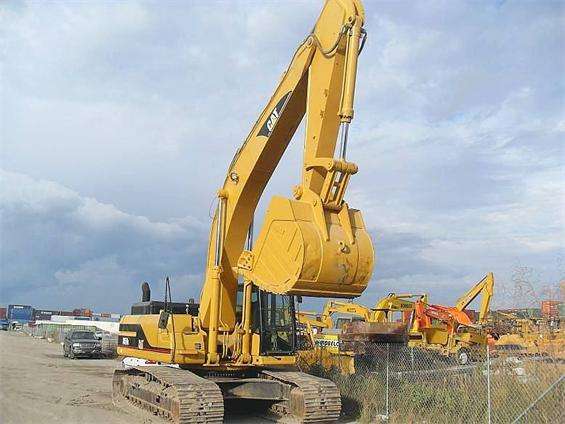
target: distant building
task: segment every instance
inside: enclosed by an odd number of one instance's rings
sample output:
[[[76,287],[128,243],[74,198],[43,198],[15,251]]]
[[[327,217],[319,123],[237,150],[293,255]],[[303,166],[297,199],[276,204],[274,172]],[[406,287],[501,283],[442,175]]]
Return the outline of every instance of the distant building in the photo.
[[[559,318],[560,314],[560,306],[562,302],[553,300],[546,300],[541,302],[541,312],[543,317],[547,319],[555,319]]]
[[[18,325],[23,325],[28,323],[33,320],[33,310],[32,306],[28,305],[12,305],[8,305],[6,317],[10,327],[14,327]]]
[[[34,321],[50,321],[52,316],[71,316],[73,315],[72,311],[54,310],[38,309],[34,309]]]

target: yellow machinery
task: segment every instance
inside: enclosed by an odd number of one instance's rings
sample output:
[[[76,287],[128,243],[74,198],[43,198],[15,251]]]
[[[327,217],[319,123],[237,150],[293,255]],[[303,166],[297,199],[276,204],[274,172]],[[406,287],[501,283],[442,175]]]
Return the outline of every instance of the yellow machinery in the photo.
[[[494,321],[503,321],[507,324],[511,324],[509,329],[507,325],[495,325],[495,331],[498,336],[494,344],[494,351],[499,354],[518,354],[547,355],[560,358],[565,358],[565,337],[560,329],[555,330],[544,324],[542,319],[521,318],[512,313],[498,311],[494,311],[492,314]],[[506,331],[499,333],[499,329],[505,327]]]
[[[347,302],[331,300],[326,303],[321,314],[317,314],[312,312],[302,312],[298,313],[299,321],[302,323],[311,327],[324,328],[331,328],[335,326],[332,319],[332,315],[336,313],[353,316],[358,318],[363,321],[371,323],[384,322],[392,322],[393,313],[398,312],[413,311],[414,307],[414,301],[409,299],[420,299],[427,303],[427,294],[399,294],[391,293],[381,299],[376,303],[374,308],[369,308],[363,305],[352,302]]]
[[[205,277],[197,313],[178,312],[165,304],[161,311],[124,316],[120,322],[118,353],[123,356],[177,366],[137,366],[114,374],[114,396],[117,401],[124,399],[177,423],[222,421],[224,399],[258,399],[271,402],[276,411],[310,422],[335,420],[339,416],[341,405],[339,393],[333,382],[295,371],[296,329],[293,295],[351,298],[360,295],[366,287],[372,273],[374,251],[360,211],[349,208],[344,196],[350,177],[358,171],[357,166],[346,158],[349,125],[353,117],[353,104],[358,57],[366,37],[363,27],[364,13],[360,0],[327,0],[313,30],[298,48],[270,100],[229,166],[223,186],[218,190],[218,203],[210,234]],[[259,199],[304,115],[306,118],[302,183],[294,188],[294,199],[273,196],[256,241],[252,246],[252,221]],[[334,155],[339,135],[339,155]]]
[[[378,301],[373,309],[354,303],[328,300],[322,313],[318,315],[308,312],[300,312],[298,318],[304,329],[310,344],[321,351],[314,355],[310,352],[301,352],[301,357],[309,363],[322,360],[325,366],[335,366],[343,370],[353,370],[352,360],[347,360],[364,351],[367,343],[406,343],[411,346],[429,350],[434,350],[446,356],[456,355],[461,364],[470,361],[472,347],[487,345],[487,335],[482,326],[486,323],[494,287],[494,275],[489,273],[459,298],[454,307],[429,304],[427,294],[396,294],[392,293]],[[466,308],[480,295],[481,299],[477,322],[472,322],[465,312]],[[354,321],[342,328],[337,328],[332,319],[334,313],[356,317],[359,321]],[[394,312],[403,312],[401,322],[394,322]],[[409,337],[406,341],[405,334]]]
[[[332,317],[333,313],[339,313],[356,316],[365,319],[370,315],[370,309],[358,304],[331,300],[326,303],[322,313],[318,314],[313,312],[297,312],[297,317],[298,323],[302,325],[301,329],[307,338],[309,346],[309,348],[321,348],[333,354],[339,353],[339,347],[340,341],[339,332],[334,323]]]
[[[350,322],[351,318],[339,318],[336,325],[331,317],[335,314],[339,314],[351,317],[356,320],[371,324],[378,323],[393,323],[393,312],[406,312],[411,313],[414,309],[414,302],[408,299],[413,299],[417,298],[427,300],[427,295],[413,294],[399,294],[391,293],[378,301],[374,308],[369,308],[363,305],[351,302],[345,302],[333,300],[327,302],[321,314],[310,312],[297,312],[297,318],[312,346],[323,347],[331,351],[336,353],[339,347],[338,332],[327,332],[327,330],[343,330],[343,321]],[[389,334],[386,330],[381,334]],[[387,326],[381,326],[383,330]]]
[[[298,352],[299,362],[309,368],[315,366],[319,366],[328,370],[334,368],[339,370],[344,374],[352,374],[354,371],[353,355],[349,352],[342,352],[340,348],[340,334],[333,326],[333,322],[331,317],[327,317],[323,322],[315,312],[303,312],[301,311],[296,313],[298,325],[298,336],[301,340]]]
[[[459,311],[463,311],[481,294],[481,302],[479,311],[477,324],[485,324],[487,320],[494,287],[494,277],[492,272],[489,273],[472,288],[457,300],[454,308]]]
[[[490,302],[493,296],[494,282],[493,273],[488,273],[485,277],[458,299],[454,307],[429,304],[420,301],[416,302],[415,315],[410,333],[409,345],[426,349],[436,350],[445,356],[457,355],[459,363],[467,363],[471,358],[471,348],[478,346],[486,346],[487,340],[487,333],[481,328],[486,323],[489,311]],[[481,294],[481,303],[477,322],[473,323],[464,310]]]
[[[395,343],[404,342],[414,308],[416,299],[422,299],[427,302],[427,294],[399,294],[391,293],[378,301],[373,309],[356,303],[331,300],[326,303],[321,314],[310,312],[297,312],[297,318],[307,342],[305,348],[300,351],[300,358],[308,365],[318,364],[326,368],[336,368],[345,374],[355,373],[354,360],[356,354],[354,346],[360,342],[366,343],[391,342]],[[397,311],[403,314],[401,322],[394,322],[393,316]],[[333,318],[335,314],[342,315],[334,322]],[[350,326],[355,333],[349,331]]]
[[[317,337],[324,328],[332,328],[331,321],[329,326],[327,325],[327,321],[323,322],[312,312],[303,312],[301,311],[296,313],[297,321],[299,325],[299,333],[306,338],[303,348],[309,349],[317,347],[322,347],[337,353],[339,346],[339,341],[337,337],[326,338]]]
[[[393,322],[395,312],[400,312],[405,313],[401,321],[408,321],[404,318],[414,311],[415,303],[416,300],[420,300],[426,304],[428,301],[428,294],[396,294],[392,293],[381,299],[375,306],[372,321],[375,322]]]

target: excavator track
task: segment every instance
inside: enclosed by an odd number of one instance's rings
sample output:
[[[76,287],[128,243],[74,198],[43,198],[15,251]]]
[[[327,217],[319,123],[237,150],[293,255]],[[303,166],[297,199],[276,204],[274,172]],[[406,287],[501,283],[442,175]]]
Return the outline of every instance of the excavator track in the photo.
[[[113,380],[113,395],[114,403],[118,405],[121,400],[126,400],[130,403],[153,414],[169,420],[176,424],[201,423],[219,423],[223,422],[224,409],[223,398],[220,388],[213,382],[186,370],[164,366],[148,367],[141,366],[125,370],[115,370]]]
[[[275,412],[294,417],[299,422],[307,423],[328,422],[333,422],[338,420],[341,410],[341,398],[339,390],[332,381],[297,371],[280,371],[266,370],[261,372],[265,377],[276,380],[291,386],[290,395],[289,400],[272,406]]]

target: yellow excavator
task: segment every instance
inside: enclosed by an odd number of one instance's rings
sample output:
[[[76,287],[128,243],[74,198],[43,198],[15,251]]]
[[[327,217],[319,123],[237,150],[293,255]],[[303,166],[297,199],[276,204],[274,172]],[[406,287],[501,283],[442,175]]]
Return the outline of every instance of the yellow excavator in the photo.
[[[483,325],[487,322],[491,302],[494,288],[494,276],[492,272],[489,272],[485,277],[478,282],[469,290],[460,297],[456,302],[455,309],[461,312],[465,311],[468,306],[480,295],[481,297],[481,301],[479,309],[477,323]]]
[[[487,322],[494,286],[494,273],[489,273],[461,296],[453,307],[429,304],[427,294],[398,294],[392,293],[378,301],[373,309],[356,303],[331,300],[327,302],[321,314],[309,312],[298,312],[298,320],[309,343],[316,351],[312,352],[305,350],[300,351],[301,358],[306,364],[321,363],[327,368],[336,367],[346,373],[354,373],[354,359],[357,355],[365,353],[370,345],[376,343],[405,343],[409,346],[435,351],[447,356],[456,356],[460,363],[467,363],[472,357],[474,347],[485,346],[488,340],[488,335],[483,327]],[[481,300],[477,321],[473,323],[465,311],[470,304],[480,296]],[[345,319],[341,317],[334,321],[333,314],[345,315],[354,318]],[[398,312],[402,313],[401,320],[396,320],[394,316]]]
[[[341,341],[343,350],[357,352],[355,353],[365,352],[367,345],[378,343],[407,343],[412,326],[415,306],[418,302],[428,302],[428,294],[400,294],[390,293],[388,296],[384,297],[377,302],[374,308],[368,310],[368,314],[363,320],[352,320],[344,324],[342,328]]]
[[[494,274],[490,272],[457,300],[455,306],[451,307],[441,305],[431,304],[421,301],[416,302],[413,324],[409,334],[409,346],[435,350],[446,356],[457,356],[458,361],[462,364],[466,364],[473,356],[472,348],[486,346],[488,339],[488,335],[483,327],[487,322],[488,315],[494,287]],[[481,294],[481,302],[477,321],[473,322],[464,310]]]
[[[339,318],[335,324],[332,316],[336,313],[340,313],[350,317],[352,316],[362,319],[368,319],[371,313],[370,309],[360,304],[330,300],[325,305],[321,314],[313,312],[303,311],[297,312],[297,320],[300,325],[299,333],[308,340],[304,347],[308,350],[312,348],[321,348],[336,354],[339,352],[340,334],[343,318]],[[345,319],[349,322],[350,318]],[[301,355],[304,355],[302,350]]]
[[[494,344],[493,349],[496,354],[520,354],[547,355],[560,358],[565,358],[565,337],[559,329],[554,330],[545,323],[543,319],[523,318],[514,313],[499,311],[494,311],[491,315],[492,320],[491,325],[498,336]]]
[[[301,361],[308,366],[316,364],[328,369],[337,368],[344,374],[351,374],[355,372],[355,357],[358,353],[359,346],[366,343],[406,343],[416,300],[422,300],[427,302],[428,294],[399,294],[391,293],[378,301],[373,309],[357,303],[332,300],[326,303],[321,314],[313,312],[301,311],[297,312],[297,320],[300,325],[301,335],[305,341],[303,348],[299,352]],[[395,313],[402,313],[402,318],[395,323]]]
[[[147,298],[119,322],[118,355],[140,360],[126,369],[116,370],[113,381],[114,400],[118,405],[125,401],[177,423],[222,422],[224,413],[224,400],[257,399],[269,403],[276,412],[292,416],[303,422],[323,422],[337,420],[341,407],[340,393],[333,382],[296,371],[296,319],[293,296],[352,298],[364,292],[372,273],[375,253],[360,211],[350,208],[343,198],[349,181],[359,168],[347,159],[348,130],[352,117],[358,58],[366,38],[363,6],[359,0],[327,0],[312,31],[299,46],[268,103],[229,166],[225,180],[217,195],[218,201],[210,233],[204,281],[199,304],[180,305],[170,302],[170,286],[166,291],[165,303],[156,303]],[[258,237],[253,245],[253,216],[264,189],[304,116],[306,116],[302,181],[293,191],[294,199],[276,196],[271,199]]]
[[[338,314],[355,317],[363,321],[371,323],[384,322],[391,322],[394,312],[414,311],[414,300],[418,299],[423,300],[426,304],[428,298],[427,294],[402,294],[390,293],[378,301],[372,309],[357,303],[331,300],[326,303],[323,310],[320,314],[313,312],[301,312],[297,313],[299,322],[312,327],[321,328],[331,328],[335,327],[332,316]]]

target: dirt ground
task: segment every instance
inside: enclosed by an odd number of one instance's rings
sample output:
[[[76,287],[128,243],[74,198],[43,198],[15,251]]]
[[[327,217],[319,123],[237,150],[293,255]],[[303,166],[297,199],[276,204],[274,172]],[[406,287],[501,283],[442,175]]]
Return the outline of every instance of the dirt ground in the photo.
[[[101,359],[71,360],[63,357],[61,345],[34,338],[20,333],[0,331],[0,422],[4,424],[70,423],[93,424],[109,423],[124,424],[161,424],[166,422],[142,412],[120,410],[111,403],[111,386],[113,370],[120,364],[117,360]],[[245,415],[232,415],[227,423],[272,423],[272,421]]]

